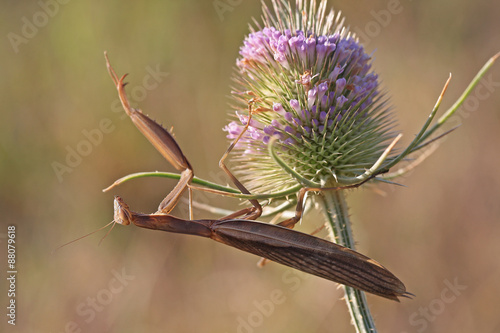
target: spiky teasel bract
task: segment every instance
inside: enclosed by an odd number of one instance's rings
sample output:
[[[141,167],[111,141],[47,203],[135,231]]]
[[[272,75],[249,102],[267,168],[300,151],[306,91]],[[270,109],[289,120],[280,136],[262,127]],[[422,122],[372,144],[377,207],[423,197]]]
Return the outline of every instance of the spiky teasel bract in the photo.
[[[273,0],[271,9],[264,4],[263,24],[255,23],[240,50],[240,56],[234,76],[236,107],[245,108],[250,98],[254,100],[252,118],[248,128],[236,146],[232,158],[235,163],[235,172],[251,191],[266,193],[284,190],[297,184],[297,179],[279,165],[269,152],[268,146],[271,138],[278,156],[303,179],[322,185],[327,181],[340,185],[351,184],[354,179],[373,166],[395,137],[393,130],[394,120],[387,104],[387,100],[380,91],[378,77],[371,69],[371,56],[367,54],[356,38],[343,24],[343,19],[332,11],[326,14],[326,0],[319,3],[298,1],[295,8],[285,1]],[[239,121],[233,121],[225,127],[229,139],[233,140],[241,133],[248,120],[248,113],[235,111]]]

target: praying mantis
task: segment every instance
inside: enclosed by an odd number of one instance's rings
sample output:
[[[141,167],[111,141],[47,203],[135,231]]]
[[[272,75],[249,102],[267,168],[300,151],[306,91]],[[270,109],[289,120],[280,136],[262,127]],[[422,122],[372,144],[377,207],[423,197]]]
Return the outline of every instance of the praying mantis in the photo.
[[[356,187],[376,176],[370,177],[358,184],[334,188],[319,188],[301,187],[294,216],[278,224],[273,224],[255,221],[262,215],[262,207],[259,202],[231,172],[225,165],[225,160],[243,133],[233,141],[221,159],[219,165],[240,192],[241,197],[247,198],[253,206],[233,213],[220,219],[193,219],[191,215],[189,220],[178,218],[169,214],[178,203],[185,190],[189,188],[194,176],[193,168],[172,135],[164,128],[139,110],[131,107],[124,88],[126,75],[118,77],[105,54],[108,71],[117,89],[123,108],[135,126],[173,167],[180,172],[179,181],[161,202],[155,214],[144,214],[133,212],[119,196],[114,197],[114,222],[123,225],[133,224],[142,228],[192,235],[209,238],[221,243],[304,272],[371,293],[392,300],[399,301],[398,297],[409,297],[413,295],[406,291],[404,284],[391,272],[374,260],[355,251],[309,234],[304,233],[291,229],[301,219],[305,195],[309,191],[341,190]],[[249,101],[249,118],[252,114],[252,103]]]

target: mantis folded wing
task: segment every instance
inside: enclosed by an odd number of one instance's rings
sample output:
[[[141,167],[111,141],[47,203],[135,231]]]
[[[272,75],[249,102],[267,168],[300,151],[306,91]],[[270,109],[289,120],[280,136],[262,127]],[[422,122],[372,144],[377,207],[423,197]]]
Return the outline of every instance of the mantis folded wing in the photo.
[[[316,276],[347,285],[379,296],[398,301],[398,296],[407,297],[412,294],[407,293],[404,284],[388,270],[377,262],[357,252],[314,236],[276,225],[243,219],[221,220],[186,220],[163,214],[140,214],[131,211],[121,198],[117,196],[114,203],[114,222],[125,225],[132,223],[139,227],[156,230],[193,235],[210,238],[216,241]]]

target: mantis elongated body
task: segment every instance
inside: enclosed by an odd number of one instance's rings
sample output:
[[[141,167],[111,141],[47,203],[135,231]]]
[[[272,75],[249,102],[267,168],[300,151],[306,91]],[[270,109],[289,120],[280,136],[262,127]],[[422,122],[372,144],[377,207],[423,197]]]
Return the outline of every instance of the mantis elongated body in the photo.
[[[138,227],[175,233],[194,235],[209,238],[224,244],[265,258],[270,260],[326,279],[360,289],[389,299],[398,301],[398,296],[408,296],[404,284],[388,270],[377,262],[357,252],[314,236],[293,230],[282,226],[242,219],[218,220],[185,220],[173,216],[160,214],[140,214],[131,211],[121,198],[117,196],[114,202],[114,222],[124,225],[134,224]]]
[[[155,214],[142,214],[131,211],[121,198],[116,196],[114,202],[114,222],[124,225],[133,224],[142,228],[193,235],[210,238],[216,241],[302,271],[311,274],[399,302],[398,297],[409,297],[404,284],[388,270],[377,262],[355,251],[311,235],[296,231],[291,229],[301,218],[305,193],[309,191],[317,191],[326,189],[303,188],[299,193],[295,216],[277,225],[254,221],[262,212],[262,208],[257,199],[249,199],[253,207],[243,209],[218,220],[185,220],[167,214],[175,207],[184,191],[189,185],[194,176],[193,169],[172,135],[162,127],[139,110],[131,108],[124,90],[124,81],[125,75],[119,78],[112,68],[106,55],[108,70],[117,88],[122,105],[134,124],[154,146],[181,174],[178,184],[174,188],[163,200]],[[220,166],[227,174],[242,194],[251,194],[231,173],[224,164],[224,160],[241,136],[241,134],[230,146],[221,159]],[[355,187],[361,184],[357,184],[336,189]],[[252,111],[249,104],[249,118]]]

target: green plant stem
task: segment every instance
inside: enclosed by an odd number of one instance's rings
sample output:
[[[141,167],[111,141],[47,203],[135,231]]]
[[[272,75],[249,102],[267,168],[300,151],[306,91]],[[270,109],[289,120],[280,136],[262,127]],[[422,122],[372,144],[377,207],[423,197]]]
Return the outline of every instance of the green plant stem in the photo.
[[[298,184],[282,191],[266,194],[243,194],[237,189],[221,185],[199,178],[195,176],[192,180],[192,184],[200,185],[219,192],[224,195],[236,198],[247,199],[255,199],[260,200],[277,198],[280,199],[291,195],[295,195],[303,185]],[[104,193],[130,180],[148,177],[160,177],[172,179],[180,179],[180,174],[176,173],[153,171],[155,172],[140,172],[127,175],[117,180],[111,185],[103,190]]]
[[[355,250],[355,245],[352,233],[351,223],[349,219],[348,208],[343,191],[323,191],[317,198],[318,203],[322,206],[326,218],[330,226],[332,240],[338,244],[349,248]],[[375,326],[374,321],[371,315],[364,292],[347,286],[343,286],[345,293],[345,297],[353,323],[356,328],[356,333],[370,333],[377,332]]]

